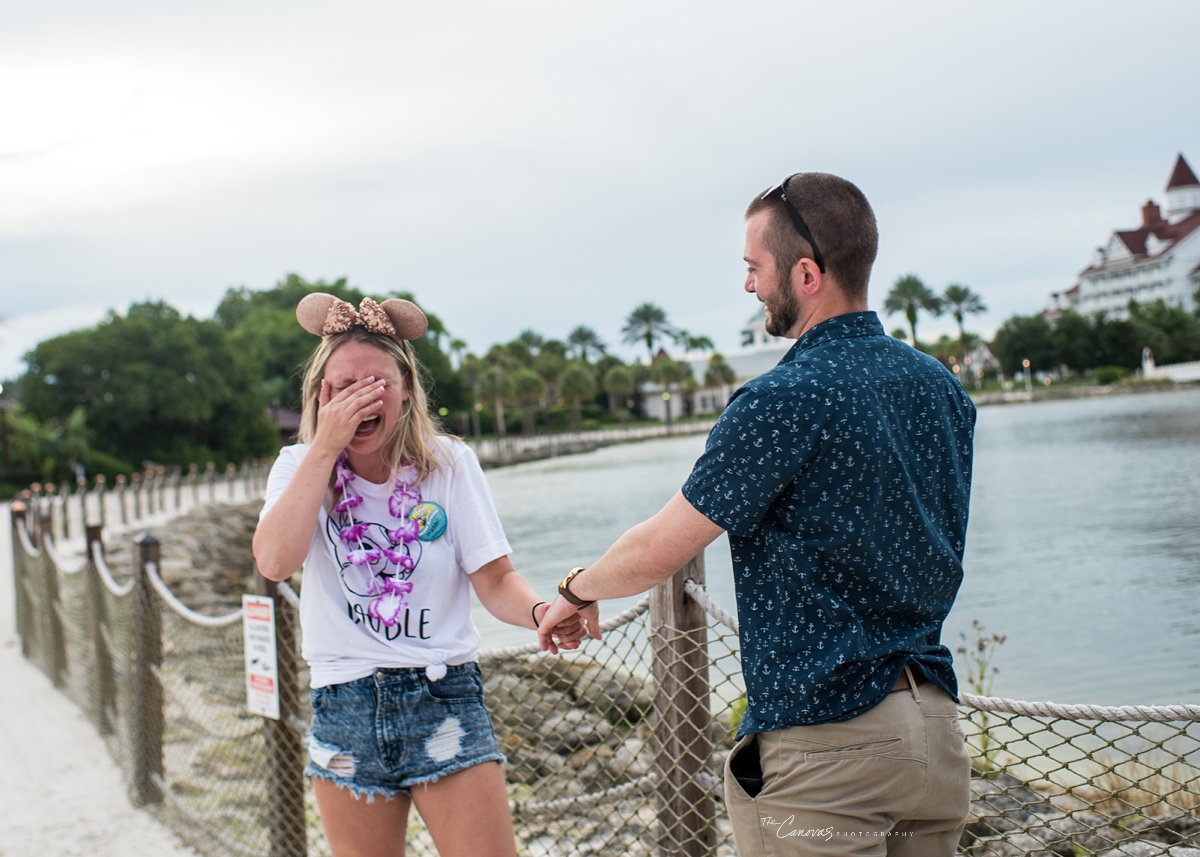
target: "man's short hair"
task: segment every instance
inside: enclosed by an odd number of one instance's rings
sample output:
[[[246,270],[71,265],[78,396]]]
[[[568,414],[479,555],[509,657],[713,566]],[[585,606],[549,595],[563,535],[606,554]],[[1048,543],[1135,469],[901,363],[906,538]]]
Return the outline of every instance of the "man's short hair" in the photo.
[[[849,298],[866,301],[869,276],[878,250],[878,230],[873,210],[862,191],[851,182],[828,173],[797,173],[788,180],[785,189],[788,199],[801,215],[820,251],[826,268]],[[813,247],[799,233],[785,209],[780,193],[776,190],[764,199],[760,192],[750,204],[744,216],[748,219],[764,209],[771,212],[770,221],[764,233],[764,241],[781,275],[790,271],[800,258],[813,258]]]

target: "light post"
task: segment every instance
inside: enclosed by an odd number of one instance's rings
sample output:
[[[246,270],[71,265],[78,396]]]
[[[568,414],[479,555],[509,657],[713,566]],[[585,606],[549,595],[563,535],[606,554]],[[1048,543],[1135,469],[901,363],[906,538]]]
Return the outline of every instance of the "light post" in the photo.
[[[1026,391],[1032,397],[1032,389],[1030,365],[1030,360],[1025,358],[1022,362],[1024,370],[1024,376]]]

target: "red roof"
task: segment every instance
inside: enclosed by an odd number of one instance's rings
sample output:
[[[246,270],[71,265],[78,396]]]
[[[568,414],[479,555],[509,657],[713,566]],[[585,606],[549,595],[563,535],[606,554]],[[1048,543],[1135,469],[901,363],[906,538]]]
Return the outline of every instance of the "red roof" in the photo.
[[[1196,210],[1176,224],[1161,220],[1149,227],[1145,226],[1136,230],[1118,231],[1114,233],[1125,245],[1136,259],[1148,258],[1146,244],[1148,236],[1153,235],[1165,245],[1154,256],[1160,256],[1170,251],[1176,243],[1200,228],[1200,210]],[[1103,264],[1097,265],[1093,264],[1084,269],[1083,274],[1100,270],[1106,266]]]
[[[1195,175],[1185,160],[1182,154],[1179,154],[1171,176],[1168,182],[1166,189],[1168,190],[1179,187],[1192,186],[1199,186],[1200,182]]]

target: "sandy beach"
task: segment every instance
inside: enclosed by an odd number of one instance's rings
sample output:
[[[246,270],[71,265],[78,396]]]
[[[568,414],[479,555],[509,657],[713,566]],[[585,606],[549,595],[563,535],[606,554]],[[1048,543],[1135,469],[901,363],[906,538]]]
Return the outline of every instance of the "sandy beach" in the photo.
[[[0,528],[0,673],[5,679],[0,686],[0,757],[4,762],[0,782],[0,857],[127,857],[132,854],[159,857],[195,857],[195,852],[182,846],[176,836],[147,812],[133,808],[127,797],[126,786],[102,739],[81,711],[67,697],[55,689],[47,677],[23,658],[15,628],[13,577],[9,506],[2,504],[3,524]]]

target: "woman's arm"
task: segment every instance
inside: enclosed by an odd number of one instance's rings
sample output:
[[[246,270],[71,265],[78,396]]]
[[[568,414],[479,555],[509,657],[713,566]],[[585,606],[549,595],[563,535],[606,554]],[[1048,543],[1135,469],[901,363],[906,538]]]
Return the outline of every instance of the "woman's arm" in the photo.
[[[276,581],[286,580],[301,567],[309,550],[329,484],[336,455],[330,457],[310,448],[302,459],[283,492],[259,522],[253,538],[252,549],[260,573],[266,578]]]
[[[507,556],[501,556],[486,564],[469,576],[472,585],[479,600],[490,613],[506,623],[531,629],[535,628],[532,613],[533,606],[542,600],[531,586],[515,569]],[[539,623],[548,606],[543,605],[537,609]]]
[[[539,625],[549,606],[538,597],[536,591],[515,569],[507,556],[501,556],[485,565],[469,576],[477,597],[489,612],[506,623],[537,630],[533,617],[535,611]],[[591,628],[598,628],[598,607],[594,606],[569,616],[558,626],[545,632],[559,638],[560,648],[576,649],[584,633],[584,621],[588,622]],[[541,602],[536,611],[532,608]]]
[[[319,407],[316,434],[287,486],[259,523],[252,542],[252,550],[260,572],[270,580],[283,581],[299,570],[308,552],[337,458],[351,441],[359,423],[380,407],[379,397],[383,382],[370,377],[358,381],[335,395],[328,382],[322,380],[318,401]]]

